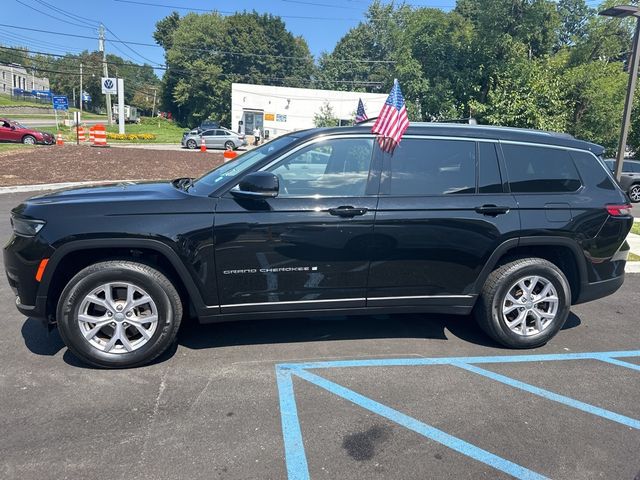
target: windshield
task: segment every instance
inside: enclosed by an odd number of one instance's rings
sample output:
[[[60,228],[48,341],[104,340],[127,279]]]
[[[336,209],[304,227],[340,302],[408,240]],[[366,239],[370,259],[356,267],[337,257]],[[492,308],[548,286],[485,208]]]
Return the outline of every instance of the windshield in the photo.
[[[283,136],[275,139],[259,147],[249,151],[239,156],[233,160],[223,164],[199,178],[193,183],[196,189],[204,187],[214,187],[230,177],[233,177],[249,169],[268,155],[289,145],[297,139],[297,137],[289,136]]]

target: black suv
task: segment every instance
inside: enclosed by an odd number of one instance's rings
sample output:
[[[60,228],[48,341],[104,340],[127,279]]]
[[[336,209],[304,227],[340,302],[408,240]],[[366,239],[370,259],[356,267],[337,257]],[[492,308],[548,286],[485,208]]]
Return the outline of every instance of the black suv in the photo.
[[[621,187],[628,195],[632,202],[636,203],[640,202],[640,161],[632,160],[624,160],[621,178],[619,183]],[[605,161],[608,167],[614,172],[616,160],[612,159],[606,159]]]
[[[633,223],[628,201],[601,158],[602,147],[563,135],[507,128],[434,124],[412,124],[393,153],[382,152],[368,126],[308,130],[277,138],[198,178],[67,190],[32,198],[11,211],[14,233],[4,251],[8,279],[17,296],[16,305],[23,314],[57,323],[65,344],[81,359],[96,366],[125,367],[146,364],[166,349],[174,339],[183,315],[195,315],[202,323],[318,315],[423,312],[474,314],[482,328],[499,343],[514,348],[539,347],[560,331],[572,305],[613,294],[623,283],[628,247],[625,238]]]

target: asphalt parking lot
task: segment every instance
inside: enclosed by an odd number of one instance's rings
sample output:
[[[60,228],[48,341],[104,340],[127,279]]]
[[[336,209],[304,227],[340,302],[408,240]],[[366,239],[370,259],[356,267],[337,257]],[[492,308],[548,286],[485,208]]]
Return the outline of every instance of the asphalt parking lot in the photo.
[[[12,294],[4,278],[0,282],[3,333],[0,337],[0,473],[1,479],[218,479],[437,479],[557,478],[562,479],[634,479],[640,472],[640,299],[640,275],[628,275],[624,287],[612,297],[575,307],[565,327],[550,344],[532,351],[511,351],[496,346],[466,317],[408,315],[314,320],[305,319],[213,325],[184,324],[175,347],[151,366],[128,371],[105,371],[86,368],[67,351],[56,332],[49,334],[37,322],[22,317],[14,308]],[[29,194],[0,195],[0,237],[9,237],[8,210]]]

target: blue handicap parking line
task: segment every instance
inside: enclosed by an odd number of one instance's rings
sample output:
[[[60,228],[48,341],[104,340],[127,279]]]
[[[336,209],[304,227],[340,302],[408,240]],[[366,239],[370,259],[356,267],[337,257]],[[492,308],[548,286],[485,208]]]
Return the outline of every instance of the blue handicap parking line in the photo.
[[[473,459],[520,479],[542,479],[546,477],[427,424],[363,395],[309,371],[315,369],[363,367],[382,367],[450,365],[568,406],[636,429],[640,429],[640,420],[629,417],[564,396],[476,366],[478,364],[489,364],[578,360],[598,360],[614,365],[640,371],[640,365],[623,361],[619,358],[640,357],[640,350],[629,351],[594,352],[562,354],[477,357],[409,358],[331,361],[276,365],[276,375],[280,400],[281,418],[288,480],[306,480],[310,478],[293,386],[293,375],[298,377],[362,408],[372,412]]]

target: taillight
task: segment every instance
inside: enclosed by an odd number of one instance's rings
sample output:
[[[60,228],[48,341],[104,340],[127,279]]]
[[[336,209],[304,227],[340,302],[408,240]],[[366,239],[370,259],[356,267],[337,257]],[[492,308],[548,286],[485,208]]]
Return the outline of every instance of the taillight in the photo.
[[[623,204],[619,205],[615,204],[613,205],[607,205],[606,208],[607,212],[612,216],[623,216],[630,215],[632,206],[629,204]]]

